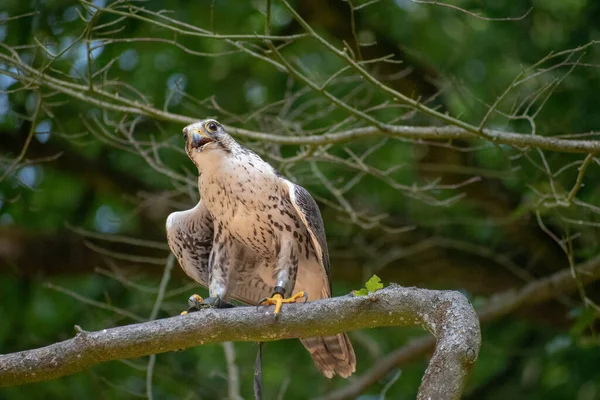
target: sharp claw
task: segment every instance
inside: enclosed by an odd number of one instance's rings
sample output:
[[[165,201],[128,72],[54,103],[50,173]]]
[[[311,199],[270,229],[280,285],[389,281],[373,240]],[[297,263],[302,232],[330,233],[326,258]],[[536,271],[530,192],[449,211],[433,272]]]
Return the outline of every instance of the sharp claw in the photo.
[[[261,300],[259,302],[256,307],[257,309],[257,311],[259,307],[269,299],[266,297]]]
[[[290,298],[284,299],[281,293],[275,293],[270,297],[264,298],[257,303],[257,309],[263,304],[267,306],[272,305],[276,305],[273,313],[274,317],[274,321],[278,319],[283,304],[292,303],[303,297],[305,304],[308,300],[308,295],[305,291],[300,291]]]

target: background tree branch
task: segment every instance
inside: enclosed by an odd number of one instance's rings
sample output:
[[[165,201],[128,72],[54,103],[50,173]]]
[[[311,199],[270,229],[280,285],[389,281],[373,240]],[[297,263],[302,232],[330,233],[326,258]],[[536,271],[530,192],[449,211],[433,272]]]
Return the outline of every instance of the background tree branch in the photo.
[[[392,285],[366,297],[347,296],[288,306],[275,323],[270,308],[239,307],[225,310],[206,310],[186,315],[92,332],[83,331],[79,327],[76,337],[47,347],[0,356],[0,387],[52,379],[77,372],[92,365],[113,360],[138,357],[182,349],[203,344],[232,341],[269,341],[290,338],[330,335],[344,331],[382,326],[422,326],[435,336],[437,345],[419,390],[419,399],[459,399],[478,355],[481,339],[478,319],[472,306],[461,293],[450,291],[433,291]]]
[[[388,124],[382,123],[375,126],[357,128],[315,135],[280,135],[249,130],[231,126],[226,127],[229,132],[239,137],[287,145],[321,145],[343,143],[358,139],[383,136],[417,140],[451,140],[462,139],[467,140],[484,139],[493,143],[503,144],[519,148],[537,148],[559,152],[576,153],[596,153],[600,151],[600,141],[594,140],[560,138],[474,127],[453,119],[456,125],[438,126],[415,126]],[[71,98],[103,109],[185,125],[194,122],[199,118],[174,113],[156,108],[150,104],[143,104],[135,100],[116,96],[98,87],[74,84],[60,78],[52,77],[37,69],[29,66],[16,56],[11,57],[0,52],[0,60],[22,71],[22,74],[6,73],[13,78],[20,81],[24,85],[37,84],[62,93]]]

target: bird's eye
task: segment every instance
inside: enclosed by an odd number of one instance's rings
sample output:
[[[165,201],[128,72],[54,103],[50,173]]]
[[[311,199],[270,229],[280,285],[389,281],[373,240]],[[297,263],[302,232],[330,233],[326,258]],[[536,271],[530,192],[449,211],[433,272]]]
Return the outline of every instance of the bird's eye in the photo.
[[[212,132],[216,132],[217,130],[217,126],[215,122],[209,122],[206,126],[208,130]]]

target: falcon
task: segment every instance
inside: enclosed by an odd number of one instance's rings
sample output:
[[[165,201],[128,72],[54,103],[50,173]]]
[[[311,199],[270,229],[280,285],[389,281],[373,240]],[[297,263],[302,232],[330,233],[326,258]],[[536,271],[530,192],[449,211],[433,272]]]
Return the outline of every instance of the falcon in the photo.
[[[235,141],[218,121],[209,118],[183,128],[186,153],[198,169],[199,175],[198,183],[201,200],[191,210],[171,213],[166,222],[167,235],[169,246],[187,275],[209,290],[209,298],[203,299],[195,294],[190,299],[191,310],[205,307],[222,308],[231,306],[228,300],[233,299],[249,305],[275,305],[274,313],[277,318],[284,303],[291,303],[310,295],[311,300],[331,297],[329,257],[323,222],[318,206],[307,190],[287,179],[255,153]],[[345,332],[334,336],[299,339],[312,356],[317,368],[328,378],[338,375],[345,378],[355,372],[356,360],[352,345]]]

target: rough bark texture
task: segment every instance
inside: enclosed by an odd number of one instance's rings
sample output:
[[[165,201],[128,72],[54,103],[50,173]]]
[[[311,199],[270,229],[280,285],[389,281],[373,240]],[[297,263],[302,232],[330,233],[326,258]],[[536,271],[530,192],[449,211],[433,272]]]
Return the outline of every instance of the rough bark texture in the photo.
[[[578,283],[586,285],[600,280],[600,257],[596,257],[579,265],[575,269],[578,278],[573,277],[574,271],[570,269],[564,269],[550,276],[529,283],[519,289],[512,289],[496,295],[490,299],[488,304],[478,312],[480,322],[485,323],[499,319],[518,310],[544,302],[576,290]],[[353,383],[319,398],[319,400],[343,400],[356,398],[375,382],[383,378],[392,369],[420,358],[434,347],[436,343],[432,337],[427,336],[413,340],[406,345],[394,351],[380,360],[368,371],[354,378]]]
[[[74,338],[42,348],[4,355],[0,355],[0,387],[53,379],[80,371],[92,365],[113,360],[138,357],[181,349],[209,343],[232,341],[273,341],[279,339],[330,335],[344,331],[382,326],[421,326],[433,334],[437,342],[430,364],[425,373],[419,392],[418,399],[459,399],[478,355],[481,339],[478,318],[472,306],[462,294],[452,291],[434,291],[393,285],[366,297],[347,296],[306,303],[286,306],[278,321],[273,321],[272,308],[239,307],[234,309],[206,310],[191,314],[92,332],[80,331]]]

